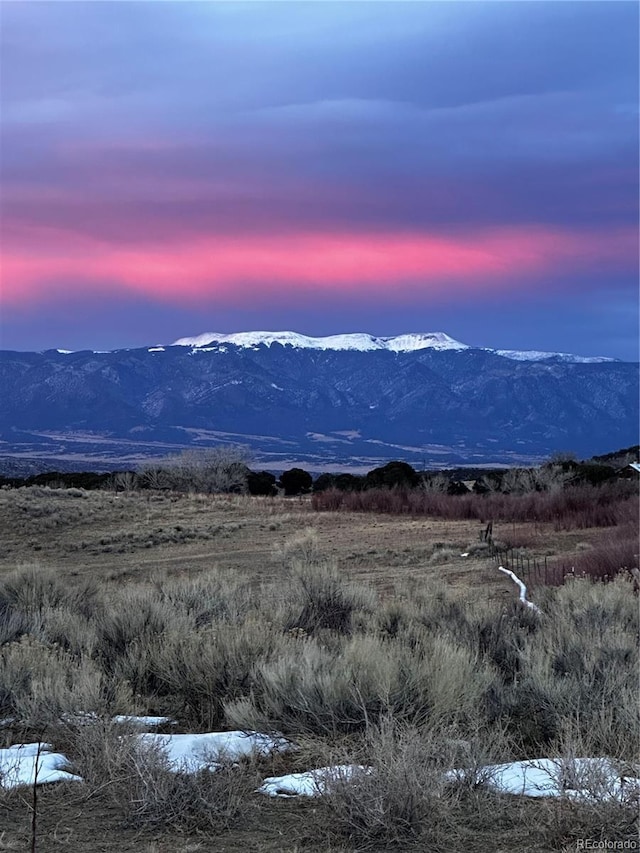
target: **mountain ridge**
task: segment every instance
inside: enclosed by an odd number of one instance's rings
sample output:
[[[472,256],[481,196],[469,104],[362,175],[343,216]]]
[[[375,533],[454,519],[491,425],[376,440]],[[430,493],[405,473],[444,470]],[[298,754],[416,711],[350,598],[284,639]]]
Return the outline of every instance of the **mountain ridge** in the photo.
[[[174,452],[184,447],[236,442],[249,445],[258,459],[274,468],[296,461],[317,467],[377,464],[393,458],[436,465],[536,462],[559,450],[571,450],[586,457],[637,442],[638,364],[614,361],[573,362],[555,356],[528,360],[509,359],[486,349],[427,346],[409,351],[305,348],[273,341],[268,345],[254,342],[244,346],[224,341],[213,346],[174,345],[99,352],[92,351],[27,353],[0,351],[0,454],[23,454],[107,459],[111,462]]]
[[[205,351],[209,348],[230,345],[249,348],[263,345],[269,347],[274,344],[303,349],[342,351],[346,350],[359,351],[387,350],[393,352],[412,352],[425,349],[459,351],[478,349],[506,358],[522,361],[537,361],[553,359],[576,363],[594,363],[615,362],[620,360],[604,356],[582,356],[566,352],[527,350],[522,351],[470,346],[460,342],[443,332],[405,333],[394,336],[376,336],[362,332],[315,337],[292,331],[259,331],[228,333],[208,332],[193,336],[179,338],[172,343],[146,347],[148,351],[161,352],[169,347],[180,346]],[[59,354],[71,354],[78,351],[56,349]],[[145,346],[125,349],[144,349]],[[122,351],[118,349],[109,352]]]

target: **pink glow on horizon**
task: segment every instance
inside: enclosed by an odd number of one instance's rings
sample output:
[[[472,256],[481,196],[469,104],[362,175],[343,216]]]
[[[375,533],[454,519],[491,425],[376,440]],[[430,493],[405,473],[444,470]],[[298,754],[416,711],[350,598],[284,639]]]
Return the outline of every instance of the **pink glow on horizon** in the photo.
[[[590,232],[536,228],[497,228],[472,234],[446,236],[415,233],[305,233],[270,236],[212,236],[169,245],[142,245],[131,249],[52,229],[39,233],[2,255],[0,303],[19,305],[33,304],[62,292],[85,293],[90,290],[138,292],[169,303],[206,301],[212,299],[232,302],[239,298],[266,293],[275,296],[298,292],[390,295],[399,298],[405,293],[426,292],[430,294],[512,290],[522,278],[533,275],[625,269],[636,265],[638,238],[634,229]]]

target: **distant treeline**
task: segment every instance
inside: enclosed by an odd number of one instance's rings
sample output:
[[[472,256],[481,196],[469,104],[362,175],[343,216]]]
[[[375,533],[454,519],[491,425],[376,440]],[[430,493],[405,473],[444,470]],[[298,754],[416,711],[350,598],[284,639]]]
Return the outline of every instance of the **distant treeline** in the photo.
[[[147,463],[136,471],[129,470],[106,473],[53,471],[24,477],[0,477],[0,487],[43,486],[53,488],[109,489],[115,491],[148,490],[196,491],[207,493],[244,493],[263,496],[282,494],[290,496],[331,491],[360,492],[376,489],[397,489],[454,495],[499,493],[518,494],[563,489],[570,486],[597,486],[619,478],[638,478],[628,462],[638,459],[639,446],[634,446],[586,461],[579,461],[567,454],[557,456],[544,465],[537,467],[482,469],[475,467],[462,467],[439,471],[418,471],[404,461],[393,461],[373,469],[363,476],[350,473],[323,473],[315,477],[303,468],[295,467],[282,472],[279,476],[269,471],[254,471],[245,464],[241,451],[236,448],[219,448],[184,452],[168,459]]]

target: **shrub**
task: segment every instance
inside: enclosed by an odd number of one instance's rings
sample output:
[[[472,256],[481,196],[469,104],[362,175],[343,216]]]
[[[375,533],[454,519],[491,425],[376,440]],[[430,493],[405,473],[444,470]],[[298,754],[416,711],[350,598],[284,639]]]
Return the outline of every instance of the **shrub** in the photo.
[[[572,473],[575,482],[583,482],[592,485],[599,485],[607,480],[611,480],[616,477],[616,469],[610,466],[602,464],[584,463],[580,463],[573,468]]]
[[[359,610],[373,608],[374,596],[369,590],[344,581],[334,565],[315,565],[303,564],[294,571],[293,578],[298,599],[301,599],[301,608],[292,614],[286,626],[289,630],[296,628],[310,635],[320,630],[325,629],[348,635],[352,632],[354,614]]]
[[[313,483],[313,479],[310,473],[302,469],[295,467],[284,472],[280,475],[279,482],[280,487],[284,489],[285,495],[292,496],[310,492]]]
[[[6,576],[0,584],[0,602],[5,602],[28,617],[36,616],[48,608],[55,608],[65,606],[84,615],[95,615],[98,596],[98,588],[96,583],[90,579],[77,581],[72,585],[66,582],[51,568],[34,565],[15,570]]]
[[[92,792],[101,792],[104,798],[114,806],[130,825],[139,828],[167,829],[216,835],[235,826],[245,825],[248,812],[257,807],[254,792],[260,781],[255,762],[246,759],[236,764],[217,761],[219,768],[214,772],[207,770],[191,773],[170,767],[164,750],[155,744],[142,743],[124,726],[97,721],[94,725],[85,726],[77,731],[69,750],[75,769],[85,780]]]
[[[353,779],[336,779],[328,790],[327,805],[331,818],[328,823],[331,835],[347,839],[358,849],[392,846],[396,849],[406,849],[406,845],[419,840],[424,843],[444,842],[442,818],[447,809],[444,773],[447,766],[446,759],[435,740],[416,729],[399,725],[389,718],[372,728],[365,737],[363,762],[372,768],[372,773],[360,773]]]
[[[636,638],[638,627],[637,603],[631,593],[632,583],[621,577],[610,584],[593,583],[587,580],[573,582],[541,597],[540,606],[544,614],[544,623],[531,634],[523,649],[519,679],[503,689],[501,715],[514,735],[521,738],[526,750],[545,749],[557,741],[564,727],[573,720],[581,731],[590,732],[594,754],[613,755],[631,760],[637,749],[638,727],[637,704],[630,699],[637,690],[638,651]],[[607,724],[603,726],[603,709],[608,709]]]
[[[28,629],[30,625],[30,621],[25,614],[18,609],[9,601],[0,597],[0,647],[6,644],[19,639]]]
[[[114,693],[111,680],[102,673],[96,663],[86,656],[77,658],[65,651],[42,642],[33,637],[24,635],[19,642],[8,644],[0,649],[0,695],[3,699],[0,715],[12,717],[23,726],[32,729],[55,726],[65,716],[82,715],[93,712],[103,712],[106,705],[113,707],[119,703],[129,701],[125,684]]]
[[[336,475],[329,473],[321,473],[313,482],[313,487],[312,485],[313,492],[320,492],[325,491],[330,488],[335,488]]]
[[[47,486],[51,488],[70,490],[74,488],[78,489],[87,490],[103,488],[110,483],[112,475],[108,473],[82,472],[56,472],[54,471],[30,476],[23,481],[24,486]]]
[[[588,577],[594,580],[605,580],[614,578],[618,574],[627,572],[638,565],[639,546],[637,532],[632,525],[623,529],[614,537],[609,535],[600,539],[592,548],[574,556],[569,563],[555,561],[550,567],[551,572],[550,577],[552,583],[563,583],[567,576],[576,577]]]
[[[321,734],[361,731],[390,713],[400,720],[432,724],[442,720],[463,722],[475,718],[494,677],[492,670],[477,658],[474,652],[444,638],[430,637],[418,631],[391,639],[368,634],[357,634],[339,643],[331,642],[321,645],[312,638],[295,635],[277,656],[260,662],[254,669],[251,694],[225,706],[228,722],[240,727],[280,729],[286,732],[303,732]]]
[[[190,624],[186,618],[180,619],[180,615],[170,602],[163,601],[154,590],[143,587],[124,590],[114,598],[97,623],[98,641],[97,654],[106,670],[110,672],[114,670],[117,662],[135,644],[144,644],[149,640],[170,630],[188,630]]]
[[[400,461],[392,461],[383,466],[374,469],[368,472],[365,478],[365,488],[395,487],[414,488],[419,485],[420,478],[416,471],[408,463]]]
[[[253,670],[259,661],[276,654],[282,643],[282,635],[259,620],[237,626],[222,623],[195,633],[172,632],[157,639],[141,650],[153,676],[153,689],[158,695],[172,698],[173,713],[180,717],[186,725],[203,730],[212,730],[224,723],[224,704],[246,693],[251,687],[253,680]]]
[[[160,601],[168,603],[175,612],[188,618],[190,625],[188,630],[199,629],[220,622],[243,623],[249,614],[257,611],[259,602],[247,579],[240,578],[234,573],[214,569],[195,578],[172,579],[161,584],[154,591]]]
[[[343,491],[359,491],[363,489],[365,485],[365,477],[354,475],[347,473],[336,474],[335,481],[335,487]]]
[[[582,485],[555,491],[530,492],[525,494],[506,494],[494,492],[453,495],[438,491],[427,491],[423,489],[387,488],[373,488],[363,492],[342,492],[335,489],[313,493],[311,506],[318,511],[373,512],[437,517],[454,520],[476,519],[482,522],[489,520],[505,522],[528,522],[551,523],[558,530],[614,526],[638,519],[638,484],[627,481],[611,481],[597,487]]]
[[[257,496],[274,496],[277,492],[276,485],[276,479],[275,475],[269,472],[265,471],[256,472],[250,471],[247,477],[247,486],[249,494]]]
[[[388,676],[392,676],[389,657],[374,638],[352,638],[338,648],[331,650],[303,637],[292,636],[276,657],[258,663],[254,668],[251,693],[237,701],[224,704],[228,722],[241,728],[278,729],[286,733],[334,734],[362,730],[370,719],[375,720],[388,710]]]
[[[359,765],[372,768],[372,772],[359,774],[350,780],[338,778],[330,787],[327,798],[326,832],[333,841],[347,841],[356,850],[489,850],[496,838],[496,821],[506,807],[513,806],[513,799],[487,795],[473,786],[452,786],[445,775],[452,767],[480,768],[486,763],[504,758],[511,750],[500,729],[477,731],[463,739],[453,726],[416,727],[400,722],[389,715],[366,731],[357,754]],[[513,839],[513,826],[518,823],[515,806],[508,815]],[[349,752],[331,756],[333,763],[343,763]]]
[[[354,615],[359,611],[371,611],[376,605],[376,596],[370,589],[347,580],[341,576],[334,562],[323,555],[319,548],[317,533],[309,527],[301,533],[287,539],[277,551],[277,555],[289,577],[290,598],[288,605],[288,614],[285,618],[285,629],[290,631],[294,629],[310,635],[322,630],[329,630],[348,635],[352,632]]]
[[[333,474],[327,473],[323,473],[314,480],[313,487],[313,492],[321,492],[333,488],[343,491],[361,491],[365,484],[365,478],[355,475],[347,473]]]

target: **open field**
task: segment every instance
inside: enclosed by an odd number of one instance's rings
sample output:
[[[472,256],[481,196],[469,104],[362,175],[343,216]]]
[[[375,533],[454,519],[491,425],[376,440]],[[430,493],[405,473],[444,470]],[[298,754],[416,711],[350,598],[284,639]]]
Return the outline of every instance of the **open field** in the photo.
[[[321,556],[335,560],[341,573],[352,579],[371,583],[376,589],[390,591],[398,582],[435,580],[476,590],[491,598],[513,598],[513,586],[500,575],[479,542],[486,525],[477,521],[448,521],[351,512],[313,512],[310,498],[257,498],[222,495],[172,495],[135,492],[115,494],[109,492],[37,488],[0,490],[0,575],[25,564],[54,568],[62,577],[134,582],[180,576],[193,577],[216,566],[240,573],[254,581],[277,580],[282,569],[278,553],[285,541],[311,527],[315,531]],[[517,548],[522,546],[533,558],[556,557],[570,563],[604,536],[600,528],[557,532],[551,524],[495,524],[494,539]]]
[[[127,493],[34,487],[0,490],[0,719],[0,747],[43,739],[67,756],[84,783],[61,783],[39,788],[36,833],[32,826],[32,788],[0,792],[0,851],[37,849],[43,853],[241,853],[351,853],[355,851],[528,851],[537,853],[576,850],[576,839],[632,841],[637,837],[636,802],[577,801],[497,795],[475,786],[452,788],[441,781],[447,768],[548,756],[608,756],[638,776],[637,666],[638,596],[629,577],[604,586],[577,580],[558,590],[535,586],[531,595],[543,612],[540,616],[519,605],[515,585],[498,571],[481,536],[489,519],[462,521],[350,512],[314,512],[310,499]],[[231,792],[227,798],[209,773],[191,781],[157,766],[145,777],[126,731],[109,723],[112,714],[167,714],[178,722],[170,731],[280,731],[298,747],[294,752],[252,759],[228,770]],[[550,523],[495,523],[494,539],[538,559],[557,559],[569,565],[616,538],[618,528],[557,530]],[[377,767],[378,777],[320,799],[278,800],[253,793],[265,777],[352,762]],[[101,722],[88,726],[79,714],[92,711]]]

